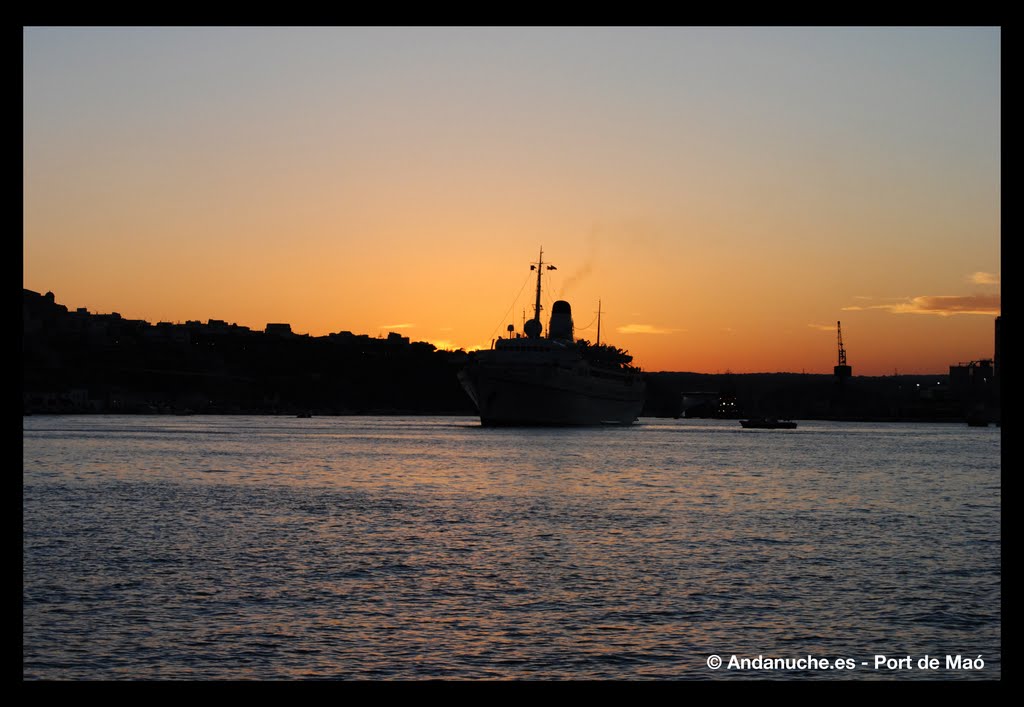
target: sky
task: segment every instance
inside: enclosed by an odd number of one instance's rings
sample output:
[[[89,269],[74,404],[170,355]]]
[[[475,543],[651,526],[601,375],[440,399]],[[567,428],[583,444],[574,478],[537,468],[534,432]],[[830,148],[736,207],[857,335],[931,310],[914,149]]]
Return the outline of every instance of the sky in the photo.
[[[536,282],[529,265],[544,256],[543,322],[557,298],[571,302],[577,337],[595,341],[600,302],[602,342],[626,349],[646,371],[831,373],[837,362],[837,321],[854,375],[939,374],[954,364],[994,356],[994,317],[1000,313],[1001,105],[1001,33],[999,27],[875,27],[237,28],[23,28],[23,287],[53,294],[65,306],[156,322],[219,319],[262,330],[267,323],[288,322],[297,333],[398,334],[451,349],[484,347],[531,316]]]

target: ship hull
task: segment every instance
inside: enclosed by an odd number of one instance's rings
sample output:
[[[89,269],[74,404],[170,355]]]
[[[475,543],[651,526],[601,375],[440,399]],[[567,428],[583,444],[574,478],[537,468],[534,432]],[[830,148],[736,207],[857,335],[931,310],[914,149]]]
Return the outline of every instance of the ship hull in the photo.
[[[760,419],[751,419],[749,420],[740,420],[740,423],[743,428],[754,429],[794,429],[798,426],[796,422],[786,420],[785,421]]]
[[[607,424],[628,425],[636,421],[644,405],[644,384],[639,374],[624,374],[606,373],[579,367],[567,368],[550,365],[492,365],[477,363],[460,372],[459,379],[467,393],[476,404],[483,426],[582,426]]]

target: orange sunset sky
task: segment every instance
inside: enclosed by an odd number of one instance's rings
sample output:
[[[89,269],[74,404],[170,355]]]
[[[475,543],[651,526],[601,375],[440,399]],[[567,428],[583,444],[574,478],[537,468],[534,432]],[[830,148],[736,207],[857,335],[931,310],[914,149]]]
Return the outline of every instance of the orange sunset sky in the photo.
[[[1000,312],[1001,106],[1001,34],[999,28],[27,28],[23,29],[23,278],[26,289],[55,292],[57,303],[154,322],[219,319],[261,329],[269,322],[289,322],[295,332],[319,335],[345,330],[377,336],[393,331],[446,348],[486,346],[533,305],[530,264],[540,251],[557,269],[545,278],[545,307],[559,297],[572,302],[578,337],[595,340],[598,300],[603,310],[601,340],[629,350],[644,370],[832,373],[838,319],[854,375],[945,372],[950,364],[993,356],[993,319]]]

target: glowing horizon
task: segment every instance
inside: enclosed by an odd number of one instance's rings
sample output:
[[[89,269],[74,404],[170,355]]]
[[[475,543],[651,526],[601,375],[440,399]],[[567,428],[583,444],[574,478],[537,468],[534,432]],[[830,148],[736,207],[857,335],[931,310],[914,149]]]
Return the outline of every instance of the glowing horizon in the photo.
[[[595,339],[597,302],[602,301],[602,341],[628,350],[645,370],[830,373],[836,362],[835,322],[840,319],[853,375],[942,372],[957,362],[991,357],[1000,299],[1001,79],[1000,28],[28,28],[24,29],[24,285],[70,307],[153,322],[219,319],[261,330],[269,322],[288,322],[296,333],[400,334],[450,348],[485,347],[532,308],[531,264],[540,246],[558,270],[545,273],[544,321],[554,299],[570,300],[579,338]]]

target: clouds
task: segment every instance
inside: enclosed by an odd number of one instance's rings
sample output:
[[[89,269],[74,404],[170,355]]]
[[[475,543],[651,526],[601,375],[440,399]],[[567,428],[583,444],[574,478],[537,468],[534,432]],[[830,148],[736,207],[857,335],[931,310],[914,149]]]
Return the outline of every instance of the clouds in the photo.
[[[855,311],[875,309],[884,310],[894,314],[928,314],[942,316],[948,316],[960,314],[989,315],[998,315],[1001,311],[999,294],[976,294],[963,296],[918,296],[895,302],[872,305],[843,307],[844,311]]]
[[[999,278],[997,274],[977,271],[966,277],[968,281],[974,284],[985,285],[999,285]]]
[[[623,334],[670,334],[680,330],[670,328],[666,328],[648,324],[627,324],[616,329],[617,332]]]
[[[926,314],[946,317],[959,314],[996,316],[1001,312],[1001,299],[999,293],[992,290],[1000,284],[998,273],[977,271],[964,276],[964,281],[977,286],[975,293],[966,295],[925,295],[903,298],[880,298],[856,295],[855,299],[866,301],[864,305],[852,305],[841,308],[845,311],[881,310],[894,314]],[[810,324],[812,328],[825,329],[820,325]],[[878,303],[871,304],[872,300]]]

